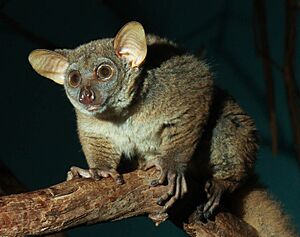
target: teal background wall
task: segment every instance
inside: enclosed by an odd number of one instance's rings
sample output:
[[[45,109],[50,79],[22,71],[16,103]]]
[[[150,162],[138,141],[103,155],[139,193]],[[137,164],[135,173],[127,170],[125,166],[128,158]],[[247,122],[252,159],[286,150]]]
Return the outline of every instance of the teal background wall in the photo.
[[[139,20],[144,26],[146,31],[170,38],[181,44],[194,53],[205,47],[207,60],[215,74],[217,84],[229,91],[255,120],[261,136],[261,146],[257,167],[258,172],[271,193],[280,201],[300,232],[300,169],[292,150],[293,142],[282,76],[278,70],[273,70],[276,89],[276,101],[280,135],[279,140],[280,150],[276,158],[271,155],[270,138],[262,63],[255,53],[252,19],[253,10],[252,1],[225,0],[203,1],[170,1],[149,1],[135,0],[127,1],[93,0],[89,1],[77,0],[70,1],[54,0],[49,1],[29,0],[7,0],[0,3],[3,7],[0,11],[13,18],[24,29],[45,38],[59,47],[72,48],[94,39],[113,36],[123,24],[130,20]],[[31,191],[63,181],[70,166],[74,165],[87,167],[77,138],[74,112],[64,93],[63,88],[37,75],[31,68],[27,60],[27,56],[31,50],[48,46],[33,41],[0,18],[0,45],[1,97],[0,101],[1,115],[1,143],[0,158]],[[75,228],[67,232],[70,237],[88,236],[186,236],[169,221],[157,228],[145,217],[138,217],[112,223],[106,223]],[[284,1],[276,0],[267,0],[268,30],[272,57],[279,63],[283,62],[284,38]],[[300,35],[297,40],[296,78],[299,87],[300,81]],[[298,16],[298,32],[300,28],[300,21]]]

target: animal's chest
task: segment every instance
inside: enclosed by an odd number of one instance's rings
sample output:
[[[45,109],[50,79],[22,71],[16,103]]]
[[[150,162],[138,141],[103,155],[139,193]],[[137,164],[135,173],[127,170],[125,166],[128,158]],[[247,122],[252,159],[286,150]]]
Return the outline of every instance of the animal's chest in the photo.
[[[127,121],[121,124],[115,124],[110,122],[106,122],[100,121],[96,124],[91,124],[84,129],[86,132],[90,132],[97,136],[103,137],[109,140],[119,152],[127,156],[131,157],[136,155],[141,156],[147,159],[148,157],[153,155],[159,152],[159,148],[161,141],[159,134],[160,130],[160,125],[157,123],[150,123],[134,122],[129,119]]]

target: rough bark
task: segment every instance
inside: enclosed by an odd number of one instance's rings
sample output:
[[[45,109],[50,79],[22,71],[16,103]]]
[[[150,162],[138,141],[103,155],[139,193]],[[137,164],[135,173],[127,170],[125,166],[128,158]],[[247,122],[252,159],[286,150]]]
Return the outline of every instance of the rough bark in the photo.
[[[157,198],[167,191],[167,186],[150,187],[149,183],[157,174],[151,170],[149,171],[135,171],[124,175],[125,184],[119,186],[110,178],[103,179],[99,181],[95,181],[90,179],[77,179],[61,183],[51,187],[32,192],[0,197],[0,236],[16,236],[33,235],[51,233],[82,224],[86,224],[107,221],[111,221],[139,215],[150,214],[152,218],[162,222],[166,216],[157,214],[163,211],[162,207],[156,204]],[[242,237],[243,236],[257,236],[255,230],[247,224],[229,213],[219,213],[214,220],[207,223],[200,222],[196,211],[192,212],[197,208],[191,206],[192,197],[188,197],[171,210],[170,216],[171,220],[186,231],[189,235],[197,237],[228,236]]]
[[[4,164],[0,161],[0,196],[4,195],[15,194],[23,192],[27,191],[26,190],[25,186],[20,182]],[[57,234],[53,234],[45,236],[43,237],[66,237],[66,235],[62,233],[55,233]],[[0,229],[2,228],[0,224]]]

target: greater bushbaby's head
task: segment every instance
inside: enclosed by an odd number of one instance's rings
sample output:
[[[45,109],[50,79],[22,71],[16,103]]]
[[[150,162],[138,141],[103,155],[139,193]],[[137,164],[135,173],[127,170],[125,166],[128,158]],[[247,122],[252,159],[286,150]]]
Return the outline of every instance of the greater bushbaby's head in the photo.
[[[32,51],[29,56],[29,62],[37,73],[59,84],[64,85],[66,93],[74,107],[84,114],[91,115],[98,115],[108,110],[121,113],[132,101],[136,91],[137,78],[140,73],[140,67],[145,59],[147,52],[147,44],[144,30],[141,24],[137,22],[129,22],[118,32],[114,39],[104,39],[90,42],[73,50],[56,50],[54,51],[39,49]]]

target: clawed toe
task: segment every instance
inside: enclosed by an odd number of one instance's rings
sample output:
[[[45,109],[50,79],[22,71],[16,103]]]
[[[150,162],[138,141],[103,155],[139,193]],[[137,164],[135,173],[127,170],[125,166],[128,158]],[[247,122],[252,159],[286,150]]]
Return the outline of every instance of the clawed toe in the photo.
[[[155,187],[156,186],[161,185],[167,182],[168,186],[168,191],[157,200],[157,204],[163,206],[165,210],[169,209],[178,199],[183,197],[187,192],[187,183],[184,174],[185,166],[184,168],[181,164],[175,163],[171,165],[169,163],[167,165],[159,159],[154,159],[156,160],[151,160],[141,166],[141,169],[145,170],[154,167],[161,172],[158,178],[151,181],[150,185]]]
[[[154,186],[161,184],[167,179],[169,188],[168,189],[167,193],[162,196],[157,200],[157,204],[160,205],[164,205],[164,209],[166,210],[170,208],[179,198],[182,198],[187,191],[187,185],[186,180],[183,174],[174,172],[166,172],[166,175],[165,173],[161,174],[160,178],[151,182],[151,185]]]
[[[111,177],[114,179],[117,184],[122,184],[124,183],[123,176],[118,173],[115,169],[107,169],[109,170],[99,169],[97,167],[96,172],[99,175],[97,176],[103,177],[105,178],[110,176]]]
[[[212,217],[217,209],[219,208],[221,198],[223,194],[226,189],[221,183],[215,182],[211,180],[208,180],[205,186],[205,190],[207,194],[207,201],[205,204],[201,205],[201,214],[203,218],[208,219]]]
[[[77,167],[71,167],[71,168],[67,175],[67,180],[69,180],[82,177],[85,178],[91,178],[96,180],[100,180],[102,178],[111,177],[115,180],[117,184],[123,184],[124,182],[122,175],[119,174],[115,169],[105,168],[96,168],[84,169]]]
[[[67,174],[67,180],[70,180],[82,177],[85,178],[91,178],[91,174],[90,174],[89,170],[80,168],[78,167],[72,166],[74,167],[71,167],[69,172]]]
[[[208,218],[213,215],[214,211],[219,207],[221,196],[223,194],[219,193],[216,193],[212,195],[207,202],[204,207],[203,210],[205,217]]]

